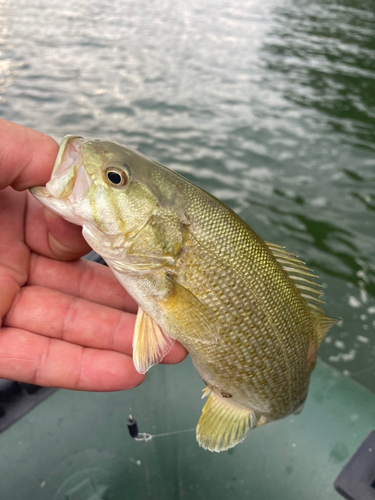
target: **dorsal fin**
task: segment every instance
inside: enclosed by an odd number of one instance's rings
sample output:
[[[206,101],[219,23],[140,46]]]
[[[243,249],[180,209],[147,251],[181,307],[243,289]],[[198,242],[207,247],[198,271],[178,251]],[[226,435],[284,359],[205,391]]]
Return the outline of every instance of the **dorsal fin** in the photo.
[[[321,285],[314,282],[311,278],[317,278],[317,275],[312,274],[312,270],[306,267],[305,264],[294,255],[286,251],[283,247],[267,242],[267,245],[276,259],[288,274],[296,286],[300,291],[301,294],[312,307],[314,313],[320,311],[319,307],[315,304],[324,302],[317,298],[322,294]]]
[[[299,260],[297,256],[286,251],[283,247],[271,243],[265,242],[276,259],[287,273],[301,293],[302,297],[304,297],[311,311],[316,318],[318,329],[317,335],[319,346],[328,330],[340,320],[326,316],[317,304],[323,304],[324,302],[318,298],[322,295],[322,285],[314,282],[311,278],[318,278],[312,272],[312,270],[306,267],[304,262]]]
[[[318,331],[317,332],[318,347],[319,347],[325,335],[331,327],[337,324],[340,320],[340,319],[330,317],[321,312],[316,314],[317,320]]]

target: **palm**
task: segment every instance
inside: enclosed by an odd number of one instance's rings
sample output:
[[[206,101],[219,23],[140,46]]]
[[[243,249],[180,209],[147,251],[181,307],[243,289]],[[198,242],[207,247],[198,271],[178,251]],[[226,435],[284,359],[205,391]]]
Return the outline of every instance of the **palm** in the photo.
[[[18,192],[10,187],[0,192],[0,315],[2,322],[0,333],[0,377],[42,385],[85,390],[117,390],[131,388],[141,383],[145,377],[135,371],[131,357],[133,331],[137,306],[113,276],[109,269],[92,262],[77,259],[90,250],[82,238],[80,228],[67,222],[47,211],[27,192]],[[164,360],[171,363],[182,360],[186,354],[182,346],[176,345]],[[21,174],[16,187],[23,183],[33,185]],[[3,163],[0,158],[0,172],[4,170]],[[34,183],[40,183],[40,176]]]

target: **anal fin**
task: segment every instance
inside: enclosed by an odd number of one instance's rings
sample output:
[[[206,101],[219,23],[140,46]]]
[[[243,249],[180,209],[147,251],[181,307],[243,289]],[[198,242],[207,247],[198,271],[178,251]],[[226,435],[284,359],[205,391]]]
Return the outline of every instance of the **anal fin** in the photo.
[[[253,411],[235,405],[225,398],[223,398],[211,392],[211,393],[203,409],[197,426],[196,435],[197,440],[200,446],[210,451],[220,452],[233,447],[244,440],[249,431],[257,425],[258,417]]]
[[[147,372],[150,367],[160,362],[163,358],[170,350],[174,343],[174,339],[173,339],[164,333],[154,319],[153,319],[139,307],[135,325],[133,341],[133,362],[135,367],[138,372],[143,374]]]

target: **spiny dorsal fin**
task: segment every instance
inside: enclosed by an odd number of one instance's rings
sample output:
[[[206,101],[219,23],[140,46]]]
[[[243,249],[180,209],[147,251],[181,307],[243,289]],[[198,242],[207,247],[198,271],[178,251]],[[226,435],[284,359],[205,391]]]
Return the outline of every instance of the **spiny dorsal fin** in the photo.
[[[318,328],[317,336],[318,346],[320,345],[327,331],[340,320],[333,318],[326,316],[317,304],[323,304],[324,302],[318,298],[322,295],[322,285],[316,283],[308,278],[317,278],[305,264],[294,255],[286,251],[283,247],[267,242],[267,245],[276,259],[282,266],[299,290],[301,294],[305,299],[311,311],[314,315],[316,319]]]
[[[340,320],[336,318],[334,318],[327,316],[323,313],[318,313],[316,315],[318,327],[317,338],[318,343],[318,347],[319,347],[324,337],[330,328],[338,323]]]
[[[303,262],[297,258],[297,256],[286,251],[283,247],[267,242],[267,245],[276,259],[288,274],[296,286],[300,291],[301,295],[305,298],[314,313],[321,312],[320,308],[316,304],[322,304],[323,302],[318,297],[322,295],[321,286],[308,278],[317,278],[317,276],[312,273],[311,269],[307,268]]]
[[[258,419],[254,412],[248,409],[238,407],[229,401],[231,399],[226,399],[211,392],[203,410],[197,426],[196,435],[197,440],[200,446],[210,451],[220,452],[228,449],[243,441],[250,430],[256,426]]]

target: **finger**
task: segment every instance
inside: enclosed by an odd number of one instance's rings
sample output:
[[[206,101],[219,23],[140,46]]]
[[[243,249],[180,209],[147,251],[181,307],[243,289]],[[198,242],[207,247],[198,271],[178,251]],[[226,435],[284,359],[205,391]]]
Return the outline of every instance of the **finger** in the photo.
[[[188,352],[180,343],[176,341],[171,350],[166,354],[161,362],[161,364],[175,364],[179,363],[184,360],[187,356]]]
[[[54,163],[58,153],[59,146],[52,138],[42,133],[16,124],[2,119],[0,119],[0,190],[10,185],[18,190],[24,190],[36,185],[45,185],[50,178]]]
[[[132,342],[135,320],[135,315],[105,306],[93,303],[89,301],[46,288],[34,286],[27,286],[22,289],[9,312],[3,321],[3,326],[23,329],[38,334],[93,348],[112,350],[132,355]]]
[[[79,226],[66,221],[46,208],[28,192],[28,202],[25,223],[25,235],[26,243],[32,251],[50,258],[62,260],[73,260],[78,259],[92,250],[82,236],[82,228]]]
[[[3,323],[4,327],[10,327],[27,330],[34,333],[80,345],[99,349],[112,350],[130,355],[132,354],[132,342],[136,315],[97,304],[56,291],[41,287],[33,286],[27,286],[22,289]],[[186,351],[178,342],[165,359],[165,363],[175,363],[181,361],[186,355]]]
[[[0,119],[0,190],[10,185],[17,190],[24,190],[36,185],[45,185],[50,178],[59,147],[51,137],[37,131]],[[26,240],[30,239],[32,249],[50,257],[66,260],[76,259],[91,250],[81,235],[81,229],[48,212],[45,217],[41,204],[28,195],[33,200],[29,205],[26,214]]]
[[[21,329],[2,328],[0,338],[0,377],[13,380],[49,387],[59,387],[68,389],[92,391],[115,391],[133,388],[142,383],[145,377],[136,371],[131,357],[117,352],[86,348],[59,340],[37,335]]]
[[[8,311],[16,295],[21,287],[27,279],[27,272],[29,260],[29,252],[23,240],[23,223],[25,208],[25,197],[24,193],[15,193],[11,188],[0,192],[0,215],[1,225],[0,248],[0,324],[3,317]]]
[[[60,291],[66,294],[79,297],[96,303],[124,311],[135,313],[137,312],[138,306],[134,300],[125,290],[116,278],[111,270],[107,267],[97,263],[83,259],[72,262],[62,262],[53,260],[33,253],[31,255],[28,285],[35,285]]]

